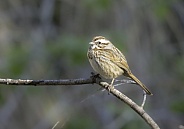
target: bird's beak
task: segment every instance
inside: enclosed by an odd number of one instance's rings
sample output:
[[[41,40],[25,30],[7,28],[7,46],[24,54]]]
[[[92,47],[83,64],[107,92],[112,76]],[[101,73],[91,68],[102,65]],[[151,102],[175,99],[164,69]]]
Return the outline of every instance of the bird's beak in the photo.
[[[88,44],[93,45],[94,45],[94,42],[91,42]]]

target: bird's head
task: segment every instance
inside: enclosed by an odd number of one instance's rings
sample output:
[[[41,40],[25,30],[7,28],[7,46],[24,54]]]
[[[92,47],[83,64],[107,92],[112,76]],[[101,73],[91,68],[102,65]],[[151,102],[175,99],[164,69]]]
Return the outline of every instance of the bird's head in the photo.
[[[112,44],[109,40],[102,36],[95,36],[92,41],[93,42],[88,43],[90,44],[92,49],[108,49]]]

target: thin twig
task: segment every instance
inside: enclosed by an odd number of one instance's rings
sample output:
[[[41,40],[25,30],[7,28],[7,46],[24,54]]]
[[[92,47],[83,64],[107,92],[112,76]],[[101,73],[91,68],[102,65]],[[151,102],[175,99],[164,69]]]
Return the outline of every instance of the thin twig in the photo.
[[[121,82],[123,84],[127,83],[132,84],[136,84],[136,82],[132,80],[128,80],[122,79],[124,80],[117,80],[116,78],[115,82]]]
[[[54,129],[59,123],[59,121],[55,122],[57,123],[51,128]]]
[[[142,109],[144,107],[146,100],[146,93],[143,89],[143,101],[141,105]]]

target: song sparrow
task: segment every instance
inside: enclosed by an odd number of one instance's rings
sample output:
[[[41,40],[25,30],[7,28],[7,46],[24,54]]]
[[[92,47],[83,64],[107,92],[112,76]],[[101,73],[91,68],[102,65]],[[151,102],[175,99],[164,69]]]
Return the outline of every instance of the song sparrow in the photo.
[[[152,94],[144,84],[140,81],[132,74],[125,57],[111,42],[104,37],[102,36],[97,36],[93,38],[92,42],[88,43],[90,44],[87,54],[89,61],[94,70],[98,73],[103,77],[107,79],[112,79],[111,84],[113,86],[114,79],[121,75],[123,75],[130,78],[136,82],[148,95],[152,95]]]

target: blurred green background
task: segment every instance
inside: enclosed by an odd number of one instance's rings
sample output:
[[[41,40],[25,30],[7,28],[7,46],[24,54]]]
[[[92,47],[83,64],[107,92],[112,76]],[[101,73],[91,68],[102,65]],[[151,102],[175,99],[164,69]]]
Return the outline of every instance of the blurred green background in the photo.
[[[184,0],[84,0],[0,0],[0,78],[31,79],[61,79],[84,78],[89,77],[91,72],[93,71],[86,56],[88,44],[94,36],[101,35],[106,37],[125,54],[132,72],[143,82],[147,85],[154,95],[147,97],[145,109],[159,125],[162,129],[177,129],[180,125],[184,125]],[[99,90],[99,85],[68,86],[22,87],[6,86],[0,85],[0,129],[51,129],[58,120],[59,122],[55,129],[78,129],[142,129],[150,128],[136,113],[125,104],[106,92],[95,92]],[[125,84],[117,88],[131,98],[140,105],[142,100],[142,91],[138,86]]]

